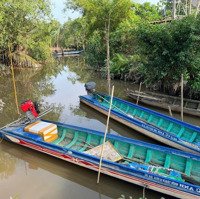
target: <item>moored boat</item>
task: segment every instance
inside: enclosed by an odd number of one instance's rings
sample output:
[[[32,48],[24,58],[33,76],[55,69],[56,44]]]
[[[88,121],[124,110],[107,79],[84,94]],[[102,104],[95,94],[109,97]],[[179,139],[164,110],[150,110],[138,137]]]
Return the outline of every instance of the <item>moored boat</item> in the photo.
[[[140,103],[160,108],[168,110],[169,108],[170,107],[172,111],[179,112],[181,112],[181,98],[179,97],[172,96],[158,93],[152,92],[142,92],[130,90],[127,90],[126,92],[129,97],[134,100],[140,99],[139,100]],[[186,114],[194,116],[200,116],[200,101],[196,100],[188,99],[184,98],[183,101],[183,112]]]
[[[161,142],[168,145],[185,151],[194,153],[200,155],[200,127],[196,126],[190,124],[165,115],[149,109],[142,107],[121,99],[114,97],[113,102],[111,113],[111,118],[143,134]],[[105,94],[95,93],[91,95],[80,96],[80,101],[87,105],[104,114],[107,115],[108,111],[108,108],[110,104],[110,96]]]
[[[192,154],[173,149],[123,137],[109,134],[106,141],[108,150],[104,151],[102,168],[101,172],[108,175],[157,191],[170,195],[181,198],[189,199],[190,198],[196,199],[200,197],[200,157]],[[1,137],[7,140],[32,149],[45,153],[86,168],[93,170],[98,171],[99,159],[98,150],[101,146],[104,134],[100,132],[79,127],[64,124],[56,122],[44,121],[38,121],[27,125],[16,125],[12,127],[6,127],[0,130]],[[46,138],[44,137],[50,134],[54,135],[52,139]]]

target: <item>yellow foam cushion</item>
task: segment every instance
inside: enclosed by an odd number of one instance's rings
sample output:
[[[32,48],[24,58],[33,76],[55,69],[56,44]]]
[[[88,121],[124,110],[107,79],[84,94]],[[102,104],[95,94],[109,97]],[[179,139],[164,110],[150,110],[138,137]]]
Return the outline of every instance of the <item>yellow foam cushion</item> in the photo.
[[[57,130],[57,125],[55,124],[41,121],[37,121],[33,123],[28,125],[23,129],[26,131],[32,133],[41,135],[45,135],[56,130]]]
[[[44,141],[47,142],[52,142],[58,138],[58,135],[56,134],[52,135],[47,135],[43,137]]]
[[[24,129],[26,132],[30,132],[31,133],[40,135],[43,139],[43,140],[47,142],[51,142],[57,139],[58,138],[58,134],[57,125],[54,125],[56,124],[41,121],[37,121],[35,122],[30,124],[25,127]]]

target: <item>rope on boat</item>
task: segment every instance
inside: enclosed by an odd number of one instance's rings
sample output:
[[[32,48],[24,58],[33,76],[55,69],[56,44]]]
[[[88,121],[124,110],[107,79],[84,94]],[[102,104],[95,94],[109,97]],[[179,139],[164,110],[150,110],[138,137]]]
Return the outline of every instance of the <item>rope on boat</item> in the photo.
[[[133,118],[134,117],[128,114],[127,113],[116,106],[112,104],[112,108],[113,107],[122,113],[129,117]],[[107,100],[103,97],[97,93],[96,94],[97,96],[104,100],[110,105],[110,101]]]

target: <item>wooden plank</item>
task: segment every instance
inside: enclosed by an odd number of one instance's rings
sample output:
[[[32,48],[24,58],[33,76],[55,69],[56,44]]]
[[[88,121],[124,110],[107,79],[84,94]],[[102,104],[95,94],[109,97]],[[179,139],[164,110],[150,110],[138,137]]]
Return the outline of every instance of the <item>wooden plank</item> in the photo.
[[[165,159],[164,168],[170,168],[171,162],[171,156],[168,154],[167,154]]]
[[[192,164],[192,160],[191,159],[187,159],[186,165],[185,168],[185,174],[189,176],[190,176],[191,172]]]
[[[158,122],[157,126],[160,127],[164,120],[162,119],[164,118],[160,118],[159,122]]]
[[[73,139],[70,143],[63,147],[65,148],[69,148],[73,146],[76,142],[78,138],[78,132],[75,132]]]
[[[172,128],[174,124],[171,122],[170,123],[167,129],[165,130],[169,132],[170,132],[170,131]]]
[[[130,145],[129,151],[127,157],[128,158],[132,159],[130,158],[132,158],[135,151],[135,147],[132,145]]]
[[[90,145],[91,139],[91,134],[88,134],[86,139],[85,144],[81,149],[78,150],[81,152],[82,152]]]
[[[142,111],[139,117],[142,118],[144,114],[144,111]]]
[[[129,110],[130,108],[128,105],[125,111],[126,114]]]
[[[132,114],[134,117],[135,113],[136,115],[137,109],[135,108]]]
[[[150,121],[154,118],[153,117],[151,114],[150,116],[147,121],[148,122],[152,122]]]
[[[190,142],[192,143],[195,139],[197,136],[197,132],[193,132],[193,133],[189,141]]]
[[[152,157],[152,153],[151,149],[148,149],[146,154],[145,163],[149,163]]]
[[[178,134],[177,135],[178,138],[180,138],[185,130],[184,126],[183,128],[182,126]]]

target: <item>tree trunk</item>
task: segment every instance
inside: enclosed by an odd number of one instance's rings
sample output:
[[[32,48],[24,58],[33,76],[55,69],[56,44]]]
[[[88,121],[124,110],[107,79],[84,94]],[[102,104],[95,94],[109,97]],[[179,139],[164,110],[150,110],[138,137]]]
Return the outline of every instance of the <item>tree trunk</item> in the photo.
[[[176,0],[173,0],[173,5],[172,14],[172,18],[175,19],[176,17]]]
[[[109,42],[110,26],[110,14],[108,20],[108,21],[106,29],[106,40],[107,56],[106,60],[107,74],[108,88],[108,92],[110,96],[111,85],[110,70],[110,46],[109,44],[110,40]]]

